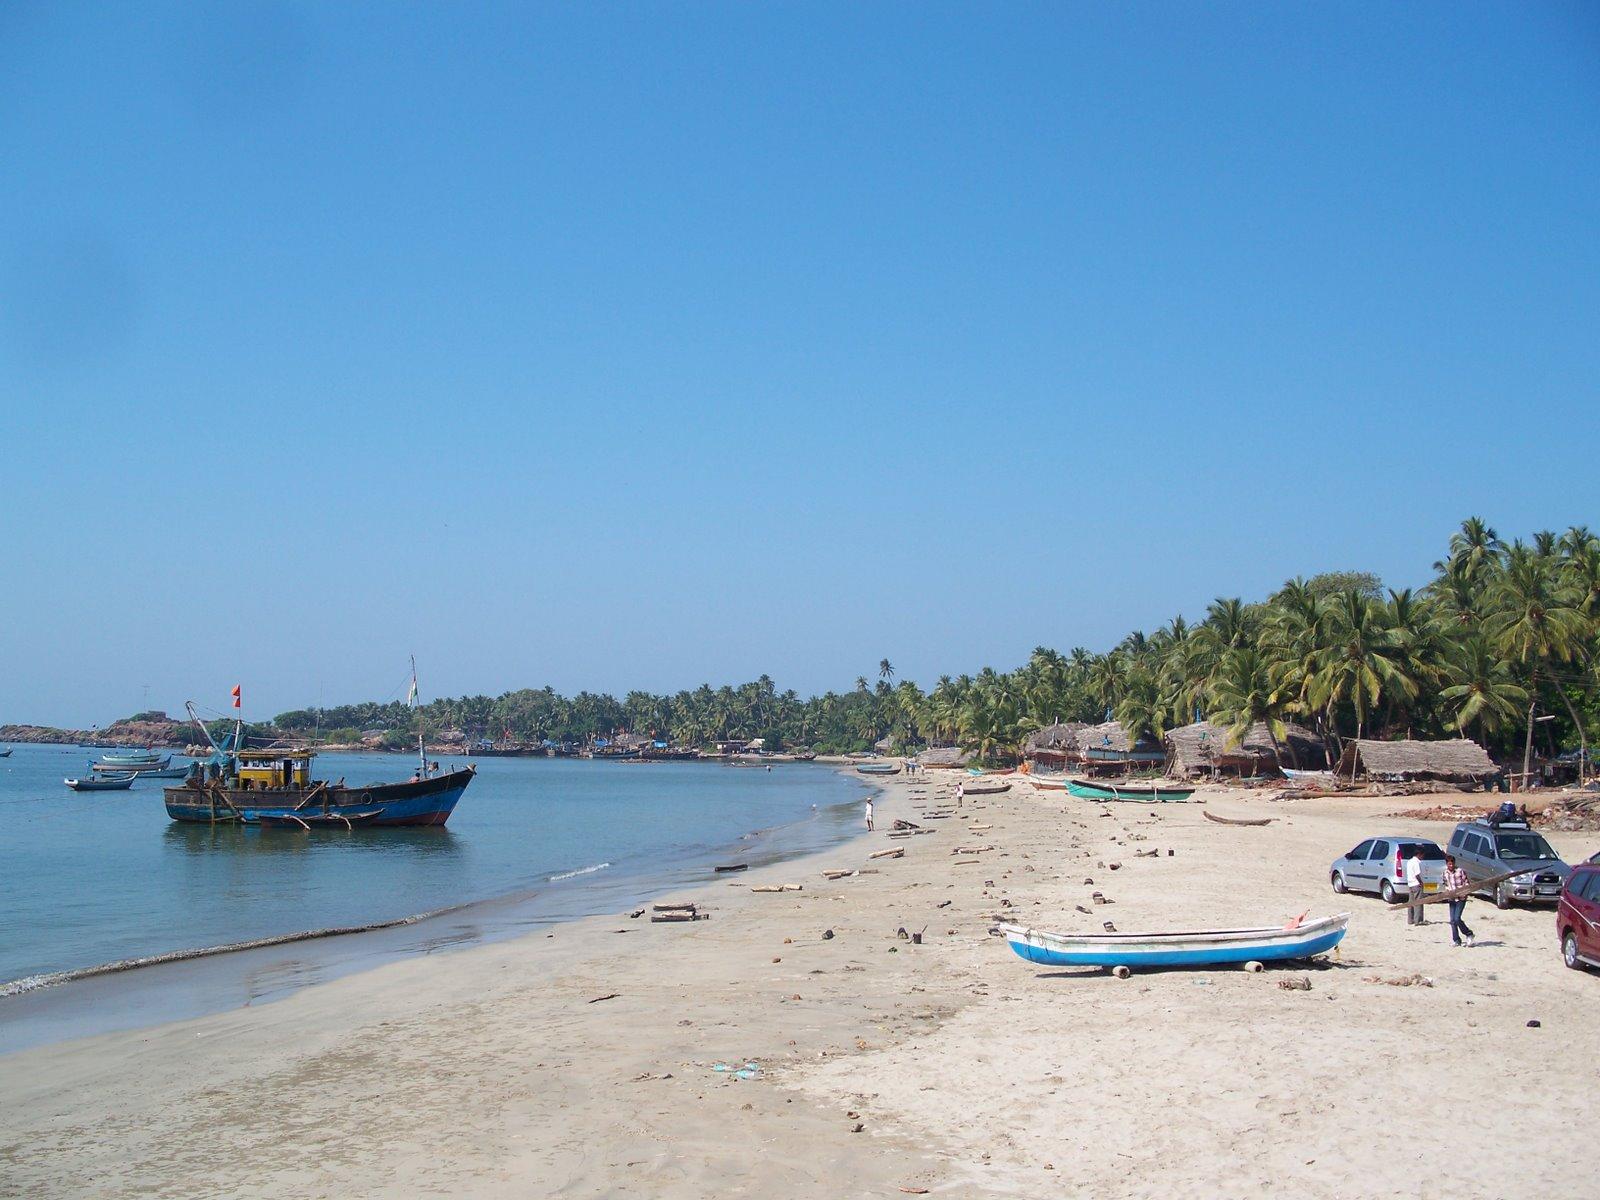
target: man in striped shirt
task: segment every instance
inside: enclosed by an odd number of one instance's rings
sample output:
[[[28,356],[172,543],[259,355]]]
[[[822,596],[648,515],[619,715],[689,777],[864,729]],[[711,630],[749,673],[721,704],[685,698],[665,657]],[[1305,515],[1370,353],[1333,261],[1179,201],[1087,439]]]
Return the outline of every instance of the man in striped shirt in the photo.
[[[1440,890],[1449,896],[1448,906],[1452,943],[1458,946],[1462,945],[1464,936],[1466,946],[1474,943],[1474,934],[1462,918],[1467,899],[1470,882],[1466,872],[1458,866],[1454,856],[1447,854]]]

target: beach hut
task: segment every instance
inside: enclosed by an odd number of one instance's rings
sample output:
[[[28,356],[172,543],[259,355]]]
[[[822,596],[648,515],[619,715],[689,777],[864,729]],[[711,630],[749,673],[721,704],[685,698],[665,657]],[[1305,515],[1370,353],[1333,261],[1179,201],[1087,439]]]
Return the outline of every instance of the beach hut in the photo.
[[[1090,724],[1079,722],[1068,722],[1048,725],[1030,734],[1024,744],[1024,759],[1042,768],[1058,770],[1065,768],[1070,756],[1078,749],[1080,733],[1092,728]]]
[[[1481,746],[1469,738],[1430,741],[1412,740],[1391,741],[1355,740],[1347,742],[1337,768],[1338,774],[1353,780],[1358,778],[1383,782],[1438,781],[1465,788],[1485,786],[1500,775],[1501,771]]]
[[[1131,740],[1121,722],[1111,721],[1099,724],[1065,723],[1048,726],[1030,735],[1024,748],[1024,757],[1033,764],[1046,769],[1079,768],[1091,773],[1117,773],[1160,765],[1166,761],[1166,750],[1148,731]]]
[[[918,756],[917,761],[923,768],[944,769],[958,769],[966,767],[971,760],[971,755],[957,747],[933,747],[922,751]]]
[[[1238,739],[1232,738],[1227,728],[1204,720],[1168,731],[1165,736],[1168,775],[1185,778],[1276,774],[1283,767],[1307,770],[1321,770],[1327,767],[1327,755],[1321,739],[1312,731],[1302,726],[1286,722],[1279,743],[1284,749],[1281,762],[1265,722],[1256,722]]]

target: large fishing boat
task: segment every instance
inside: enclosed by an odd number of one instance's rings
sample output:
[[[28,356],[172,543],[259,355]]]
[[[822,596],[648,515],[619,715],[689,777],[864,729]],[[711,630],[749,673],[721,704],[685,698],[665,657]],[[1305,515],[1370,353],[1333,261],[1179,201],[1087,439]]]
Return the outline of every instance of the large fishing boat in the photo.
[[[417,769],[408,781],[357,785],[311,779],[311,764],[316,752],[303,748],[243,749],[243,721],[219,744],[189,704],[190,713],[212,747],[211,758],[195,764],[181,786],[164,789],[166,809],[171,820],[192,823],[234,823],[301,830],[319,827],[350,828],[357,826],[444,826],[476,772],[474,765],[442,770],[426,757],[419,712]],[[417,692],[414,669],[410,698],[415,709]]]

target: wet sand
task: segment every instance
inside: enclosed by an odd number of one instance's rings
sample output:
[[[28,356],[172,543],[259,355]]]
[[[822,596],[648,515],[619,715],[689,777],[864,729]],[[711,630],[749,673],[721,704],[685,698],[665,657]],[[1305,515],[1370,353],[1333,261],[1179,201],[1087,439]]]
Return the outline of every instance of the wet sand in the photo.
[[[1411,831],[1444,840],[1451,826],[1383,817],[1406,800],[1271,801],[1262,792],[1204,794],[1222,814],[1279,818],[1264,828],[1225,827],[1202,820],[1199,805],[1096,805],[1017,783],[1003,795],[970,798],[953,819],[924,822],[919,810],[955,781],[937,772],[917,784],[895,776],[878,805],[878,832],[821,855],[752,870],[675,897],[700,902],[712,919],[674,926],[610,915],[434,958],[401,961],[304,990],[273,1004],[0,1057],[0,1195],[101,1196],[895,1196],[923,1188],[946,1196],[1206,1196],[1259,1192],[1333,1198],[1399,1190],[1425,1197],[1586,1191],[1587,1158],[1572,1148],[1600,1059],[1600,979],[1560,965],[1550,910],[1468,906],[1479,946],[1453,950],[1442,921],[1415,930],[1377,898],[1333,896],[1327,863],[1366,835]],[[1121,982],[1093,970],[1045,970],[1023,962],[987,932],[997,918],[1076,930],[1273,923],[1306,909],[1354,914],[1338,958],[1310,969],[1149,972]],[[1600,849],[1600,835],[1550,835],[1570,862]],[[920,821],[937,833],[893,841],[885,831],[896,815]],[[1395,987],[1381,981],[1421,973],[1433,986]],[[801,892],[753,893],[752,886],[794,882]],[[827,882],[824,867],[875,871]],[[868,860],[869,852],[895,847],[904,858]],[[1310,980],[1309,992],[1279,988],[1289,978]],[[753,1064],[752,1079],[715,1069]],[[926,930],[920,947],[896,935]]]

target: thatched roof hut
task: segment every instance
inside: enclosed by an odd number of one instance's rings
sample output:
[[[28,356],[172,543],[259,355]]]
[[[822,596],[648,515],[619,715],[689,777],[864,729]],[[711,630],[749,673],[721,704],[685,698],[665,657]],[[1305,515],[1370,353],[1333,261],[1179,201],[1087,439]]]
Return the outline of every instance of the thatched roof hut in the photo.
[[[1090,724],[1079,722],[1051,724],[1035,731],[1027,737],[1024,747],[1025,751],[1063,749],[1076,746],[1078,737],[1081,732],[1092,728]]]
[[[957,747],[936,747],[923,750],[917,756],[918,763],[925,768],[963,768],[971,761],[971,755]]]
[[[1048,766],[1058,766],[1070,763],[1116,767],[1159,764],[1165,760],[1165,751],[1151,734],[1143,733],[1133,742],[1121,722],[1112,721],[1100,724],[1067,723],[1048,726],[1031,734],[1024,748],[1024,755],[1028,760]]]
[[[1393,782],[1431,779],[1461,785],[1479,785],[1499,775],[1501,771],[1481,746],[1469,738],[1433,741],[1391,741],[1355,740],[1347,743],[1338,765],[1338,773],[1349,778],[1362,777],[1373,780]]]
[[[1265,723],[1256,722],[1237,740],[1231,738],[1228,729],[1205,720],[1168,731],[1164,738],[1169,751],[1168,768],[1170,774],[1191,778],[1204,775],[1225,774],[1251,775],[1279,771],[1284,765],[1301,769],[1321,769],[1327,766],[1327,756],[1321,738],[1305,727],[1286,722],[1280,744],[1285,747],[1281,763]]]

